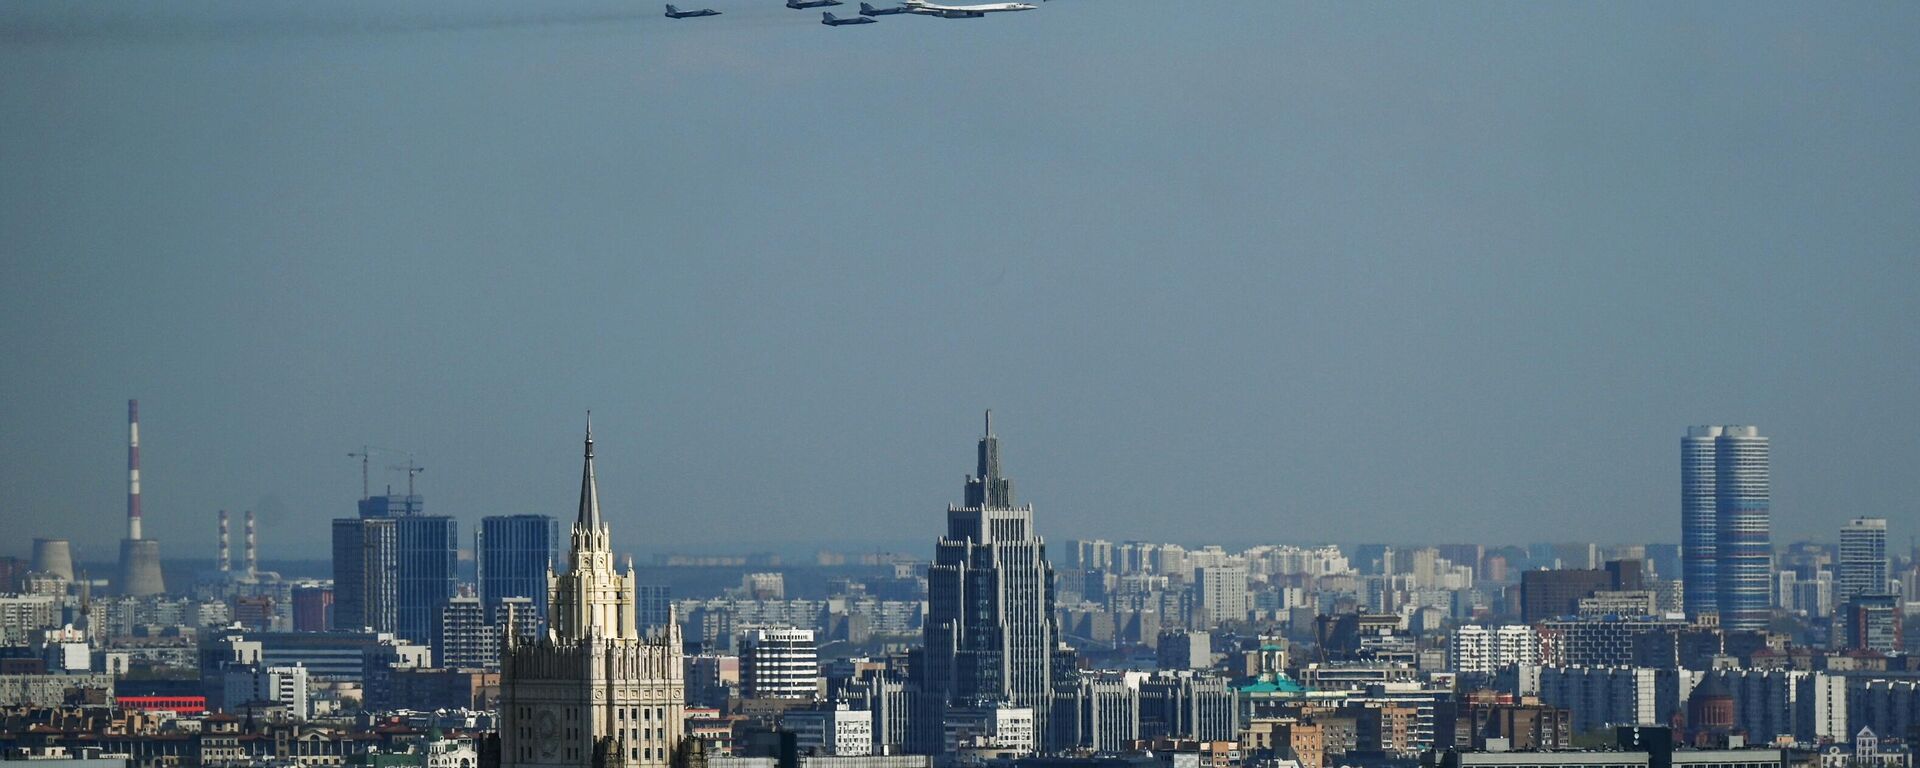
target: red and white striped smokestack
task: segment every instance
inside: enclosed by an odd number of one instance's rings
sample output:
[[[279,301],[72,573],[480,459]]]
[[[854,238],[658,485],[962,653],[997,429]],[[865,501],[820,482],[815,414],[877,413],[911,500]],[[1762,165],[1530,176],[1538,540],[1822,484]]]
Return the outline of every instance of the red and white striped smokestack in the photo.
[[[137,399],[130,399],[128,403],[129,421],[129,440],[128,463],[129,477],[127,511],[129,522],[129,538],[133,540],[142,539],[139,464],[139,454],[138,406]]]
[[[219,513],[218,571],[224,574],[229,572],[231,567],[230,552],[229,519],[228,511],[221,509]]]
[[[255,532],[255,519],[253,511],[249,510],[245,514],[244,522],[245,528],[245,557],[246,573],[249,577],[257,575],[257,544]]]

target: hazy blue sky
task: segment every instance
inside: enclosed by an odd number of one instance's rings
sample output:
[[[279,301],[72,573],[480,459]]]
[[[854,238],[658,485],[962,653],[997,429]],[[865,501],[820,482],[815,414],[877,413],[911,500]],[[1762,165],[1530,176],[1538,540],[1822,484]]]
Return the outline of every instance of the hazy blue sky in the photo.
[[[1034,12],[965,22],[895,17],[867,27],[830,29],[774,0],[710,0],[725,16],[675,23],[641,0],[80,0],[0,6],[0,521],[18,552],[32,535],[73,537],[83,556],[107,558],[122,529],[124,399],[142,399],[147,527],[173,557],[211,553],[215,509],[258,509],[268,557],[324,556],[326,519],[352,513],[361,443],[415,450],[430,509],[460,515],[573,512],[582,411],[594,409],[604,501],[623,549],[889,544],[930,547],[970,465],[982,409],[993,406],[1011,474],[1048,535],[1245,543],[1280,540],[1677,541],[1677,441],[1688,423],[1757,423],[1774,441],[1775,537],[1828,536],[1848,515],[1887,515],[1901,543],[1920,527],[1920,3],[1451,3],[1057,0]]]

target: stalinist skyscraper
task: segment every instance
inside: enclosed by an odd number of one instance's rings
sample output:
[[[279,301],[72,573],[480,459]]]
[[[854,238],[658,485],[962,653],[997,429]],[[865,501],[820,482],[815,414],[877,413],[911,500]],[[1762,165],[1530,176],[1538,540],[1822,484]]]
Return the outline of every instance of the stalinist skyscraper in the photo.
[[[977,475],[967,477],[963,505],[948,507],[946,534],[938,541],[935,562],[929,567],[929,612],[924,627],[925,652],[924,688],[951,706],[1004,705],[1033,708],[1036,735],[1049,737],[1047,722],[1058,672],[1070,672],[1070,653],[1059,646],[1054,614],[1053,574],[1042,539],[1035,531],[1032,505],[1015,506],[1011,481],[1002,475],[998,439],[993,433],[990,411],[978,448]],[[1056,655],[1063,655],[1068,668],[1056,670]]]
[[[684,692],[681,636],[677,623],[670,621],[664,632],[645,638],[637,631],[635,585],[631,562],[623,572],[615,570],[608,526],[601,519],[594,469],[594,443],[588,425],[578,516],[571,530],[570,568],[561,576],[549,572],[549,631],[530,642],[513,642],[503,654],[499,763],[508,768],[668,768],[682,740]]]

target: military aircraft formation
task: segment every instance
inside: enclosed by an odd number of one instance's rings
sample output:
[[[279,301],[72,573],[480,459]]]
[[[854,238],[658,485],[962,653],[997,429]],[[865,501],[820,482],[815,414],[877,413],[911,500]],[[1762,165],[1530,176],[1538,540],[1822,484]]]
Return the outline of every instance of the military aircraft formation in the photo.
[[[1033,10],[1038,6],[1023,2],[1003,2],[963,5],[945,5],[923,0],[901,0],[901,5],[878,8],[867,2],[861,2],[858,17],[836,17],[831,11],[823,11],[821,24],[832,27],[871,24],[876,22],[880,16],[907,14],[929,16],[939,18],[982,18],[991,13]],[[672,4],[666,4],[665,17],[672,19],[687,19],[722,15],[720,11],[709,8],[682,10]],[[785,0],[786,8],[801,10],[843,5],[843,0]]]

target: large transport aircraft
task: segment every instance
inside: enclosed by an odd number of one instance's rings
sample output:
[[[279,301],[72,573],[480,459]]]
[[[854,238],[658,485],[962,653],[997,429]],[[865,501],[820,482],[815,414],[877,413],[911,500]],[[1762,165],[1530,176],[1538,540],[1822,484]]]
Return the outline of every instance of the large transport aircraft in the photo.
[[[921,0],[904,0],[904,5],[913,13],[944,18],[980,18],[989,13],[1035,10],[1038,6],[1029,3],[1013,2],[966,5],[941,5]]]

